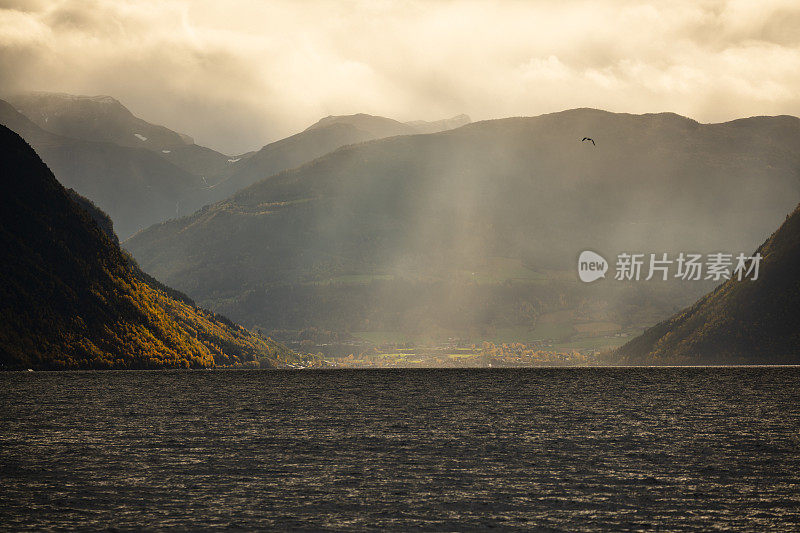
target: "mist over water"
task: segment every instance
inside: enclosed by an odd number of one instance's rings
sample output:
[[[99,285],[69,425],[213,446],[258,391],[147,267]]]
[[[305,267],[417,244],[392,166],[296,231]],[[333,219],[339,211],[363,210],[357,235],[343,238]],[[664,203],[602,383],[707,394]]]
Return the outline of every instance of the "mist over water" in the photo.
[[[442,530],[533,529],[580,531],[605,530],[690,530],[735,529],[789,531],[800,528],[800,440],[800,368],[657,368],[494,370],[115,372],[0,373],[0,523],[5,530],[76,528],[113,529],[219,528],[323,530]]]

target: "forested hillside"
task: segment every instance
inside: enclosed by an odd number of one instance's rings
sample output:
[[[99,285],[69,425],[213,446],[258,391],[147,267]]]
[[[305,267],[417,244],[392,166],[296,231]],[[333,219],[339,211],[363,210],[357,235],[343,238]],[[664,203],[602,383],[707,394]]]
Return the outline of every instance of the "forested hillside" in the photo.
[[[75,194],[59,184],[31,147],[12,131],[0,125],[0,164],[3,193],[0,197],[0,305],[0,367],[37,369],[203,367],[252,362],[270,366],[294,356],[286,348],[270,340],[265,340],[220,316],[197,307],[190,299],[162,285],[141,271],[116,243],[108,217],[84,199],[74,200]]]
[[[619,349],[615,355],[625,363],[661,364],[800,363],[800,240],[800,206],[797,207],[775,233],[756,250],[762,256],[757,279],[739,279],[735,276],[701,299],[697,303],[645,332]]]

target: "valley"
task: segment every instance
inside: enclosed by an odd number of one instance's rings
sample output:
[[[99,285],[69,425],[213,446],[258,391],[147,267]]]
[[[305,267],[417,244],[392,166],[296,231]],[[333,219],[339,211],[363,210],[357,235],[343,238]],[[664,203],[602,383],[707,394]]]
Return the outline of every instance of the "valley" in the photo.
[[[800,120],[791,116],[757,117],[706,125],[670,113],[633,115],[582,108],[533,117],[471,122],[465,115],[442,121],[405,123],[366,114],[325,117],[303,131],[240,156],[228,156],[197,145],[187,136],[137,118],[114,98],[43,94],[11,98],[16,107],[0,103],[0,118],[30,141],[60,180],[107,211],[124,247],[145,272],[204,306],[268,337],[276,335],[316,364],[331,356],[343,365],[489,364],[483,344],[523,346],[503,356],[533,364],[564,353],[596,358],[664,320],[714,288],[714,281],[619,282],[607,279],[582,284],[575,273],[578,251],[590,248],[610,257],[627,250],[662,252],[754,249],[800,198],[800,157],[794,149],[800,142]],[[355,344],[308,343],[298,333],[313,328],[333,332]],[[591,132],[594,144],[579,142],[584,132]],[[111,171],[119,165],[137,178]],[[467,352],[448,353],[450,345]]]

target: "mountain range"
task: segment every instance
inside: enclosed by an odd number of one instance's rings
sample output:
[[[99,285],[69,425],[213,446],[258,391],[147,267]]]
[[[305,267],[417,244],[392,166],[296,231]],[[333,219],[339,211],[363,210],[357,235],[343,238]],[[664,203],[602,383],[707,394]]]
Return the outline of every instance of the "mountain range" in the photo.
[[[189,136],[138,118],[120,102],[109,96],[84,96],[59,93],[32,92],[5,96],[6,101],[0,101],[0,123],[19,133],[31,143],[63,184],[90,198],[111,216],[120,234],[126,237],[152,224],[191,213],[202,206],[224,199],[240,189],[276,173],[312,160],[344,145],[388,136],[438,130],[468,123],[470,119],[464,115],[436,122],[417,121],[410,126],[387,118],[364,115],[326,117],[299,134],[269,144],[258,151],[232,156],[195,144]]]
[[[237,191],[280,172],[302,165],[346,145],[394,136],[441,131],[468,124],[471,120],[465,114],[441,121],[433,122],[420,121],[409,123],[402,123],[392,119],[364,114],[351,115],[326,117],[299,133],[269,144],[229,169],[228,176],[215,186],[208,199],[215,201],[223,200]]]
[[[121,235],[125,237],[158,221],[177,216],[180,212],[180,201],[196,204],[204,186],[201,178],[175,165],[151,150],[143,147],[120,146],[111,142],[71,138],[45,130],[20,113],[10,103],[0,100],[0,123],[16,132],[28,141],[57,176],[62,184],[89,198],[110,215]]]
[[[311,324],[347,329],[417,329],[431,323],[442,328],[499,325],[532,327],[543,314],[559,311],[632,323],[665,318],[706,291],[706,285],[575,286],[574,265],[580,250],[593,249],[610,256],[623,251],[657,252],[730,250],[736,252],[752,249],[800,198],[800,120],[792,116],[758,117],[708,125],[670,113],[634,115],[579,109],[533,117],[483,121],[438,133],[401,135],[343,146],[308,163],[278,173],[192,215],[150,227],[124,243],[145,269],[208,305],[248,324],[266,327],[298,327]],[[327,120],[305,133],[348,123]],[[580,142],[587,135],[596,143]]]
[[[42,128],[53,133],[66,137],[90,141],[109,142],[122,146],[137,148],[142,147],[158,152],[166,148],[193,144],[191,137],[171,130],[165,127],[149,123],[135,116],[117,100],[109,96],[86,96],[61,93],[31,92],[8,96],[6,100],[20,112]]]
[[[130,148],[146,148],[181,169],[196,176],[210,180],[225,170],[232,162],[246,159],[248,154],[232,157],[196,144],[188,135],[171,130],[163,126],[150,123],[136,116],[119,101],[109,96],[85,96],[59,93],[31,92],[7,96],[7,101],[18,111],[44,130],[71,139],[108,143]]]
[[[738,252],[753,249],[800,198],[800,121],[793,116],[757,117],[707,125],[670,113],[634,115],[579,109],[534,117],[472,122],[464,115],[433,122],[403,122],[365,114],[326,117],[299,133],[239,156],[229,156],[195,144],[188,136],[139,119],[114,98],[30,92],[0,102],[0,121],[24,137],[67,187],[66,195],[84,211],[112,245],[117,247],[116,226],[145,270],[218,312],[262,329],[320,327],[343,331],[395,331],[412,336],[425,332],[481,338],[501,328],[574,335],[594,326],[629,331],[660,323],[615,352],[621,362],[695,363],[793,360],[790,312],[794,287],[776,264],[792,264],[791,235],[796,210],[761,249],[783,251],[764,259],[765,282],[727,282],[678,314],[673,314],[713,287],[711,282],[626,283],[607,280],[588,285],[576,283],[574,264],[580,250],[595,250],[610,258],[621,252]],[[136,279],[199,314],[184,322],[206,318],[237,328],[141,271],[130,256],[120,253]],[[235,357],[211,355],[227,362],[256,358],[252,346]],[[780,312],[770,314],[769,306],[781,304]],[[763,303],[748,311],[747,300]],[[179,364],[206,364],[190,358]]]
[[[39,369],[205,367],[246,363],[274,366],[295,356],[281,345],[252,333],[221,316],[197,307],[188,297],[163,285],[140,270],[132,258],[120,249],[110,219],[90,201],[63,187],[29,145],[19,135],[0,125],[0,155],[3,193],[0,197],[0,267],[3,273],[0,278],[0,369],[26,368]]]

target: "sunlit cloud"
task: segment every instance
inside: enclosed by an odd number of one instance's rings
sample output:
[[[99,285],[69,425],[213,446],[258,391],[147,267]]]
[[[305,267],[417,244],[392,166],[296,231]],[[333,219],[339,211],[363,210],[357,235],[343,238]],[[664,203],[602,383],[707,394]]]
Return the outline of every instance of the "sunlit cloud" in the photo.
[[[64,0],[57,2],[0,1],[0,91],[42,90],[114,95],[141,117],[189,133],[199,142],[234,154],[300,130],[324,115],[366,112],[404,120],[441,118],[464,112],[476,119],[538,114],[567,108],[588,106],[628,112],[674,111],[706,122],[759,114],[800,114],[800,5],[795,1],[708,1],[640,2],[617,0],[598,2],[446,1],[352,1],[158,0]]]

